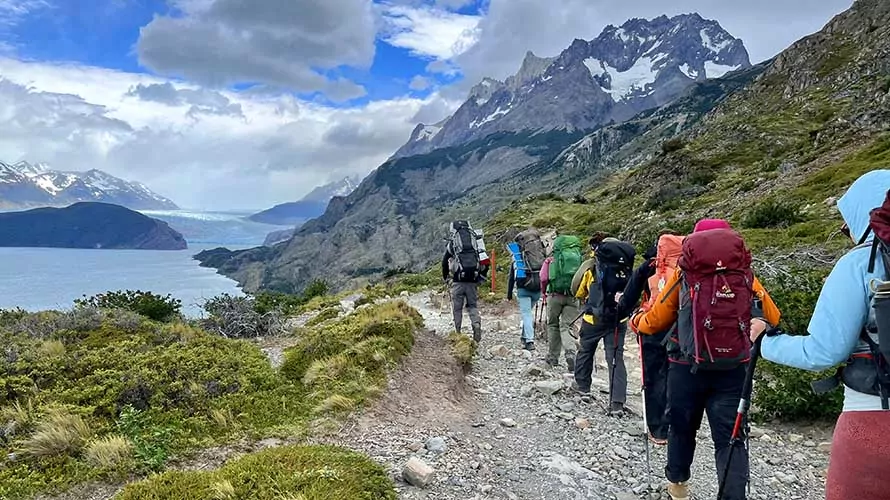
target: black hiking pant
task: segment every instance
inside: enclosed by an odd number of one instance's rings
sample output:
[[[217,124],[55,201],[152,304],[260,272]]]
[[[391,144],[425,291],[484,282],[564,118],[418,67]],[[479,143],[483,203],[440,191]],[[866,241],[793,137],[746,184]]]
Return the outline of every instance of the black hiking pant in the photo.
[[[592,376],[595,359],[595,353],[599,342],[603,340],[605,347],[605,355],[609,372],[610,400],[615,403],[625,403],[627,392],[627,372],[624,360],[624,347],[626,332],[626,323],[620,323],[616,320],[602,322],[594,325],[582,320],[582,324],[579,334],[581,347],[576,355],[574,377],[579,390],[584,393],[589,392],[592,382]]]
[[[656,439],[667,439],[669,426],[668,403],[667,387],[668,383],[668,360],[667,349],[663,344],[668,332],[658,335],[640,335],[642,343],[642,354],[643,374],[645,385],[645,393],[646,417],[649,431]]]
[[[723,481],[723,476],[730,451],[730,441],[739,403],[747,365],[742,365],[732,370],[720,371],[701,371],[692,374],[690,365],[671,363],[668,372],[668,383],[670,427],[668,442],[668,459],[665,471],[667,479],[673,483],[688,481],[691,476],[690,468],[693,461],[696,444],[696,433],[700,427],[704,411],[707,415],[714,445],[718,484]],[[723,500],[745,500],[745,494],[749,463],[748,452],[740,442],[735,448],[724,494]]]

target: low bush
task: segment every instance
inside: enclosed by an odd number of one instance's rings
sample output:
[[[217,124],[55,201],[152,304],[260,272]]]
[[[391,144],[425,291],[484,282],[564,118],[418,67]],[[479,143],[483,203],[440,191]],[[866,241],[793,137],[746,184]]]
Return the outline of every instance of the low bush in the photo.
[[[742,219],[742,227],[752,229],[785,228],[804,221],[799,206],[789,201],[783,201],[775,199],[768,199],[756,204]]]
[[[285,332],[284,324],[285,316],[280,308],[270,308],[269,301],[258,306],[259,300],[249,296],[233,296],[229,294],[223,294],[205,301],[203,308],[209,316],[200,322],[202,327],[208,331],[229,338],[252,338],[280,334]]]
[[[150,292],[126,290],[124,291],[112,291],[76,300],[74,304],[78,307],[84,307],[100,309],[121,309],[131,311],[155,321],[168,322],[179,318],[182,304],[181,300],[174,298],[170,295],[163,296]]]
[[[269,449],[233,460],[217,471],[168,472],[127,486],[116,496],[114,500],[185,500],[200,499],[278,500],[289,499],[312,500],[343,499],[366,500],[393,500],[397,498],[392,482],[384,468],[370,459],[352,451],[330,446],[289,446]]]
[[[100,325],[92,330],[58,330],[41,337],[22,332],[11,334],[8,325],[55,323],[63,314],[0,313],[0,446],[0,498],[19,498],[59,491],[77,483],[111,474],[116,476],[164,471],[169,460],[206,446],[243,437],[300,436],[318,427],[317,422],[335,423],[342,416],[384,389],[387,370],[412,348],[414,330],[423,324],[419,314],[402,302],[392,302],[359,310],[341,319],[303,330],[299,345],[287,351],[285,364],[280,371],[273,368],[258,347],[245,340],[227,339],[182,322],[160,323],[145,319],[131,324],[131,332],[119,327],[122,316],[111,311],[99,311]],[[239,482],[229,479],[239,492]]]
[[[681,150],[686,147],[687,143],[682,137],[674,137],[676,138],[669,139],[662,142],[661,147],[663,154],[669,154]]]
[[[448,337],[449,344],[451,345],[451,350],[454,357],[462,366],[466,370],[469,368],[476,354],[478,345],[471,337],[457,332],[452,332]]]

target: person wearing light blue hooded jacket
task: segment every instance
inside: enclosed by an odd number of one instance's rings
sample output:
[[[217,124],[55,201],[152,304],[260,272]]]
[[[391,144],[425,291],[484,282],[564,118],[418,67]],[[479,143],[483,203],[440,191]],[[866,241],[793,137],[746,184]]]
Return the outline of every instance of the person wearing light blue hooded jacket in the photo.
[[[761,353],[764,358],[776,363],[811,371],[822,371],[841,364],[855,353],[868,352],[867,345],[859,338],[867,324],[875,321],[871,306],[870,282],[874,279],[883,280],[886,273],[881,257],[876,259],[873,272],[868,272],[872,244],[862,244],[844,255],[835,265],[823,286],[808,327],[809,336],[774,335],[762,339]],[[880,397],[860,392],[845,386],[844,406],[835,428],[826,490],[826,500],[855,499],[890,500],[890,411],[883,411]],[[838,201],[838,207],[854,244],[868,232],[870,211],[882,205],[890,187],[890,170],[874,170],[858,178]],[[752,341],[760,334],[752,329]],[[874,237],[870,234],[867,243]]]

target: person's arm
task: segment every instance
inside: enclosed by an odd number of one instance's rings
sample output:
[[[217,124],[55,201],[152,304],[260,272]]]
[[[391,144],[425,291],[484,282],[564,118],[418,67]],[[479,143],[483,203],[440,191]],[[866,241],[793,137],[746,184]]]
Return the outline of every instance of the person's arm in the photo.
[[[549,270],[550,264],[553,258],[549,257],[544,260],[540,272],[541,289],[544,295],[546,295],[547,286],[549,282]]]
[[[625,318],[633,312],[642,295],[648,279],[650,275],[654,272],[654,269],[649,261],[644,261],[633,273],[619,299],[617,309],[620,318]]]
[[[781,319],[781,313],[777,306],[766,290],[755,276],[754,280],[753,289],[756,296],[761,302],[761,310],[758,312],[762,313],[762,317],[769,325],[774,327],[778,325]]]
[[[864,249],[849,253],[840,259],[824,283],[808,326],[809,336],[779,335],[762,339],[761,352],[764,358],[776,363],[812,371],[821,371],[834,367],[847,359],[855,348],[868,317],[869,295],[867,280],[868,250]]]
[[[583,276],[577,289],[575,297],[583,302],[587,299],[589,293],[589,289],[591,285],[595,279],[593,269],[591,268],[586,271]]]
[[[511,262],[511,265],[509,271],[507,297],[508,300],[512,300],[513,296],[513,292],[515,284],[515,262]]]
[[[654,335],[667,330],[676,322],[678,316],[680,287],[680,273],[679,270],[668,280],[664,289],[656,299],[653,305],[649,311],[635,315],[630,321],[633,330],[639,333],[649,335]]]

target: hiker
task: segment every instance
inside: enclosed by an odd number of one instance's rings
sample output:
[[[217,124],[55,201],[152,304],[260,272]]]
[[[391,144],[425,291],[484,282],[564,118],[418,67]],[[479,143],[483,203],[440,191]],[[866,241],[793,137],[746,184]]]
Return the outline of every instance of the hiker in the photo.
[[[589,400],[596,349],[600,340],[604,341],[606,359],[609,371],[610,414],[622,414],[626,400],[627,386],[627,372],[623,356],[626,331],[626,323],[621,323],[617,308],[616,294],[623,291],[631,274],[636,251],[631,244],[612,238],[604,238],[598,241],[591,237],[590,243],[594,258],[581,265],[576,275],[581,274],[575,297],[583,301],[582,323],[579,336],[581,345],[576,357],[574,374],[575,382],[573,386],[582,396],[582,400]]]
[[[470,317],[473,334],[473,339],[478,343],[481,339],[481,317],[478,310],[478,284],[484,281],[489,270],[490,262],[484,251],[484,245],[480,233],[472,228],[467,221],[454,221],[451,225],[451,236],[448,241],[441,264],[443,281],[452,280],[451,293],[454,326],[457,333],[461,333],[464,305]]]
[[[620,317],[628,317],[642,297],[642,308],[648,311],[676,269],[681,250],[682,238],[667,231],[661,235],[653,246],[645,252],[643,262],[634,272],[619,300],[618,306]],[[637,335],[640,346],[648,439],[658,445],[666,445],[669,426],[667,407],[668,352],[665,344],[669,329],[654,335]]]
[[[540,271],[545,259],[545,251],[543,242],[539,233],[535,228],[531,228],[519,233],[508,246],[513,258],[510,269],[508,283],[507,300],[513,300],[513,290],[516,289],[516,296],[519,303],[522,319],[522,327],[521,340],[522,348],[530,351],[535,350],[534,337],[534,320],[533,313],[534,305],[541,299],[541,282]]]
[[[744,500],[749,467],[748,452],[744,446],[736,446],[728,475],[725,468],[731,452],[730,444],[751,351],[750,332],[753,317],[774,327],[780,321],[780,312],[751,270],[751,256],[742,238],[725,220],[704,218],[697,223],[692,234],[684,238],[678,269],[668,281],[648,311],[639,311],[630,320],[632,330],[644,335],[656,335],[669,329],[676,323],[676,349],[671,348],[668,381],[669,430],[666,473],[669,496],[675,500],[688,500],[688,486],[696,443],[695,438],[705,411],[711,428],[719,485],[726,481],[724,500]]]
[[[890,476],[887,472],[890,453],[887,437],[890,432],[890,413],[886,399],[890,394],[890,383],[878,384],[879,377],[886,376],[888,359],[886,350],[890,342],[890,329],[885,328],[885,296],[875,296],[875,286],[890,278],[890,257],[885,246],[890,240],[890,169],[870,171],[855,181],[836,204],[846,224],[842,230],[857,246],[839,259],[824,283],[807,329],[808,336],[775,335],[762,338],[761,355],[769,361],[811,371],[825,370],[847,361],[826,387],[817,382],[818,393],[827,392],[841,383],[845,386],[843,410],[835,426],[826,487],[826,500],[855,499],[890,500]],[[766,328],[761,325],[752,329],[752,340],[756,340]]]
[[[564,350],[568,372],[573,372],[575,364],[575,342],[571,334],[572,322],[578,315],[578,303],[571,291],[572,279],[582,263],[581,241],[575,236],[561,235],[556,237],[553,243],[553,255],[544,260],[541,272],[542,288],[545,292],[544,299],[547,314],[548,346],[547,364],[552,367],[558,367],[560,354]]]

